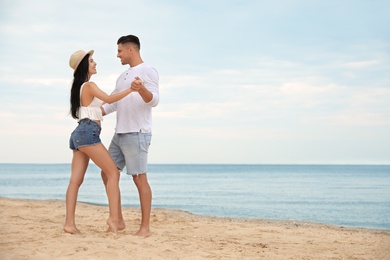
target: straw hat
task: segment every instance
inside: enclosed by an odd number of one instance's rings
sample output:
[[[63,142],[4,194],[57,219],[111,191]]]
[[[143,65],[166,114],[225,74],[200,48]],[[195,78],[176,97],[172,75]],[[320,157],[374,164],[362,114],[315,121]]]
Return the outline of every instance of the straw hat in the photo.
[[[84,50],[79,50],[75,52],[71,55],[69,62],[70,67],[75,71],[80,63],[84,57],[88,54],[92,55],[94,52],[94,50],[90,50],[89,52],[85,52]]]

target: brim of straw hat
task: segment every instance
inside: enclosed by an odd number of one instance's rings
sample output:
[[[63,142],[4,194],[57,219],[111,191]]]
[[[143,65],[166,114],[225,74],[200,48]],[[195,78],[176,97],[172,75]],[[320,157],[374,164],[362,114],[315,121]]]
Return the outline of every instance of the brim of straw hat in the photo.
[[[79,50],[75,52],[71,55],[69,62],[70,67],[75,71],[84,57],[88,54],[92,55],[94,52],[94,50],[90,50],[89,52],[85,52],[84,50]]]

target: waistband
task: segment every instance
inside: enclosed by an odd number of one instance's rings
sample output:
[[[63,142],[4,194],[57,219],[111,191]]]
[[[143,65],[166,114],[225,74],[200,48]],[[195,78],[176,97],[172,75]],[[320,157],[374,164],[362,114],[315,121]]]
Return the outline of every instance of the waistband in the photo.
[[[85,119],[80,119],[82,120],[78,121],[79,124],[83,122],[84,123],[89,123],[87,124],[94,123],[95,123],[99,125],[100,127],[100,122],[98,122],[94,120],[92,120],[88,118],[83,118]]]
[[[146,134],[146,135],[150,134],[151,136],[151,133],[144,133],[140,130],[139,132],[134,132],[120,133],[114,133],[117,135],[133,135]]]

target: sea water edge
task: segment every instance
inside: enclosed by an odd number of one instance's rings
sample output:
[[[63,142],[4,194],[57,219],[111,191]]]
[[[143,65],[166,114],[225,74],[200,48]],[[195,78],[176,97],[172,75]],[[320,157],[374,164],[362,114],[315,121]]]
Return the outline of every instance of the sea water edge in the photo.
[[[307,221],[347,226],[390,230],[389,216],[390,208],[390,165],[314,165],[230,164],[150,164],[148,177],[153,191],[153,207],[183,210],[202,215],[241,218],[252,218]],[[70,164],[0,164],[0,196],[5,197],[32,199],[65,199],[65,194],[70,175]],[[79,192],[79,201],[99,205],[107,205],[107,200],[100,176],[100,170],[91,163]],[[139,207],[138,195],[130,176],[122,175],[120,182],[123,207]]]

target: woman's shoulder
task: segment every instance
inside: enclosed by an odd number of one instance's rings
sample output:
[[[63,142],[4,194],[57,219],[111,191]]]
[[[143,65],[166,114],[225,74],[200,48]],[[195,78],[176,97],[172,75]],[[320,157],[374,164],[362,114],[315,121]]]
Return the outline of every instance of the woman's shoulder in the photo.
[[[93,81],[89,81],[85,83],[84,82],[84,86],[85,88],[89,88],[89,89],[97,87],[96,83],[92,82]]]
[[[94,82],[88,81],[89,82],[85,82],[82,86],[80,90],[83,93],[85,93],[89,95],[94,95],[95,92],[97,88],[97,86]]]

